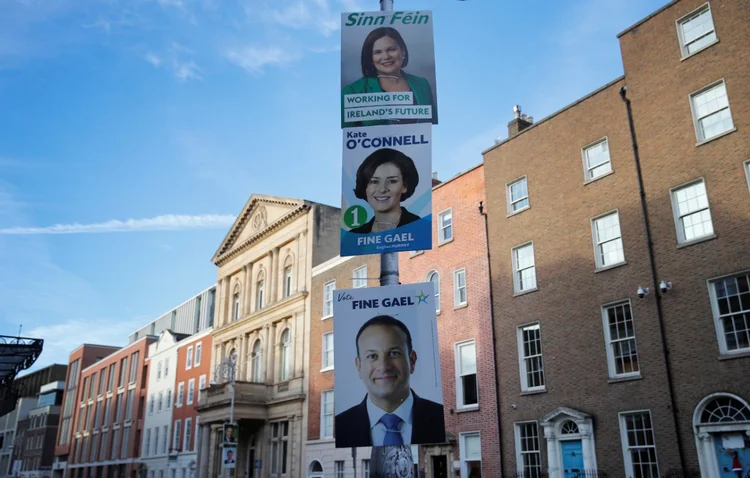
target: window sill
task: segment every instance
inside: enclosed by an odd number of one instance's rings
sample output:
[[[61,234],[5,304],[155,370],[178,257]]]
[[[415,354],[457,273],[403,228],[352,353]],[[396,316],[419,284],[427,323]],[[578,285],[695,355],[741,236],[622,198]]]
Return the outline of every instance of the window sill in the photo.
[[[326,367],[326,368],[319,369],[321,373],[334,371],[334,367]]]
[[[681,243],[677,245],[677,249],[679,249],[687,247],[704,242],[715,239],[717,237],[716,234],[712,234],[712,235],[692,240],[688,242]]]
[[[424,250],[420,251],[417,251],[413,253],[410,253],[410,258],[416,257],[420,255],[424,254]]]
[[[454,238],[452,237],[449,239],[445,240],[441,242],[439,240],[438,247],[440,247],[446,245],[452,242],[453,242]]]
[[[584,181],[584,186],[588,185],[602,179],[614,174],[615,170],[612,170],[608,172],[594,178],[588,179]]]
[[[628,265],[627,260],[622,262],[603,267],[595,269],[595,273],[598,273],[603,272],[623,266]]]
[[[610,384],[625,382],[640,380],[643,378],[642,375],[639,374],[637,375],[618,377],[609,377],[608,382]]]
[[[535,288],[519,292],[515,292],[513,295],[513,297],[517,297],[521,296],[535,292],[539,290],[538,288],[539,287]]]
[[[333,318],[333,315],[331,314],[329,315],[323,316],[321,319],[321,321],[323,321]]]
[[[688,54],[684,55],[680,60],[681,62],[693,57],[694,56],[701,52],[718,43],[719,43],[719,39],[718,38],[711,43],[706,45],[700,49]]]
[[[750,357],[750,350],[740,352],[732,353],[727,353],[723,354],[718,357],[718,360],[722,361],[726,360],[730,360],[740,358],[745,358]]]
[[[733,127],[733,128],[717,135],[712,137],[711,138],[698,141],[695,146],[698,147],[706,144],[723,137],[737,131],[737,127]]]
[[[455,413],[458,414],[462,413],[478,411],[479,409],[479,405],[470,405],[472,406],[467,406],[455,409]]]
[[[456,305],[454,305],[453,311],[463,309],[468,307],[468,301],[462,304]]]
[[[506,218],[510,218],[511,217],[519,214],[529,209],[530,209],[530,205],[529,205],[522,208],[512,212],[508,212],[508,213],[506,216]]]
[[[547,392],[546,387],[545,388],[536,390],[531,390],[523,391],[519,394],[522,396],[533,395],[545,393]]]

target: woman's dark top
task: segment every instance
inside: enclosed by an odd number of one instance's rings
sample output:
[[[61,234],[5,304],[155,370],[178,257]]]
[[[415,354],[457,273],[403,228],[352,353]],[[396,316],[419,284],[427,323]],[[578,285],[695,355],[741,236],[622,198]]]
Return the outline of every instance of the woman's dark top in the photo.
[[[410,223],[418,220],[420,217],[410,212],[403,207],[401,207],[401,216],[397,227],[400,227]],[[367,234],[371,233],[375,219],[374,216],[371,220],[359,227],[350,230],[349,232],[357,234]]]

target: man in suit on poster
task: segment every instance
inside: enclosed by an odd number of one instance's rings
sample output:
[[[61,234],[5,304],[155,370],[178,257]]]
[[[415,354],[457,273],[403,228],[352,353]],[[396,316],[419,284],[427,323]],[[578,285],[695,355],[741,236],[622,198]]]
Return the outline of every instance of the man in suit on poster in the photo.
[[[335,419],[336,447],[382,446],[439,443],[445,442],[445,431],[443,405],[420,397],[410,388],[410,376],[414,373],[418,354],[413,350],[411,333],[403,322],[388,315],[379,315],[369,320],[360,328],[355,340],[357,352],[355,363],[360,378],[368,391],[362,402],[337,415]]]

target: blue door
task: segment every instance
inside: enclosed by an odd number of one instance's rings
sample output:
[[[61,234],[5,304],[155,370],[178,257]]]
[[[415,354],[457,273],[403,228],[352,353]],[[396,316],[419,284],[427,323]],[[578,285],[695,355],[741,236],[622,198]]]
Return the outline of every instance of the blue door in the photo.
[[[719,467],[719,471],[721,478],[750,478],[750,438],[744,433],[741,434],[744,444],[744,448],[725,449],[721,433],[714,435],[714,441]]]
[[[562,456],[563,474],[563,478],[577,478],[583,476],[584,466],[582,451],[582,444],[581,440],[571,440],[569,441],[561,441]]]

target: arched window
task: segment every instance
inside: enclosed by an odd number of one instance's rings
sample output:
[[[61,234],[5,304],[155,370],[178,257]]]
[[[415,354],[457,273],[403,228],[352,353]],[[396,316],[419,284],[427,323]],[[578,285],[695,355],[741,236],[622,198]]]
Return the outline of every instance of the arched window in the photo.
[[[288,255],[284,263],[283,278],[283,297],[287,297],[291,296],[292,292],[292,257]]]
[[[291,334],[289,329],[287,329],[282,333],[281,340],[281,381],[285,381],[289,379],[291,374],[292,353],[291,340]]]
[[[563,422],[561,426],[561,435],[577,434],[579,433],[579,429],[577,424],[571,420],[566,420],[568,421]]]
[[[324,478],[324,472],[322,464],[318,460],[314,460],[310,465],[308,469],[308,478]]]
[[[232,316],[231,321],[235,321],[239,320],[240,316],[240,288],[239,284],[235,287],[232,299]]]
[[[265,276],[263,270],[257,275],[256,288],[256,303],[255,310],[259,310],[263,308],[264,292],[264,278]]]
[[[740,422],[746,421],[750,422],[750,409],[740,401],[733,397],[729,396],[718,396],[706,404],[701,414],[700,423],[704,424],[713,423]]]
[[[252,351],[251,374],[251,382],[263,382],[262,355],[262,347],[260,339],[258,339],[254,343]]]
[[[440,281],[438,272],[433,270],[427,274],[427,281],[433,283],[434,291],[434,295],[436,311],[439,312],[440,310]]]

